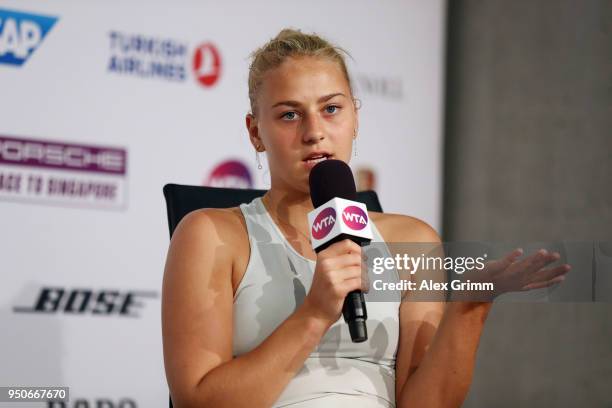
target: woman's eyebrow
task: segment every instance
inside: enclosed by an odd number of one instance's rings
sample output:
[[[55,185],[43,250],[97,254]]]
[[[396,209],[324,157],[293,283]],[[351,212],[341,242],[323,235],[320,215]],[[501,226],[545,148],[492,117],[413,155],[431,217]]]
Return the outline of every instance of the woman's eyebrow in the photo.
[[[301,106],[301,103],[297,101],[293,100],[288,100],[284,101],[281,101],[274,104],[271,108],[274,108],[280,106],[286,106],[297,107]],[[317,102],[320,103],[325,102],[337,96],[347,96],[340,92],[338,93],[334,93],[326,95],[323,96],[319,98]]]

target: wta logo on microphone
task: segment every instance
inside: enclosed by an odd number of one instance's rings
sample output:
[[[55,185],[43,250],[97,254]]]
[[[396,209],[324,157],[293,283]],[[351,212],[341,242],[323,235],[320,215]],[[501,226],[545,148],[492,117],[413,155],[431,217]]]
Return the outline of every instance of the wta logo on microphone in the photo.
[[[339,198],[334,198],[315,209],[308,214],[310,229],[312,246],[316,249],[335,238],[343,234],[358,238],[365,240],[372,240],[372,234],[367,213],[367,208],[363,203]],[[337,221],[339,216],[341,221]]]
[[[336,221],[336,212],[333,207],[329,207],[322,210],[316,217],[312,225],[311,231],[312,237],[320,240],[327,236],[334,226]]]
[[[353,230],[361,230],[368,226],[368,217],[366,213],[360,208],[356,206],[352,205],[345,208],[342,214],[342,218],[344,222],[347,226]]]

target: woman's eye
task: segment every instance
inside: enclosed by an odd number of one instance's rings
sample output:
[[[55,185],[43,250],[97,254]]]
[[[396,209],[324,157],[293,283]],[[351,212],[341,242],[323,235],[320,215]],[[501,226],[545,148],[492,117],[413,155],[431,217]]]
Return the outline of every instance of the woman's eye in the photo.
[[[333,114],[337,112],[340,108],[339,106],[333,105],[328,105],[330,106],[326,106],[325,109],[326,113]]]
[[[286,112],[281,115],[281,118],[287,120],[293,120],[297,118],[297,113],[293,111],[288,111],[290,112]]]

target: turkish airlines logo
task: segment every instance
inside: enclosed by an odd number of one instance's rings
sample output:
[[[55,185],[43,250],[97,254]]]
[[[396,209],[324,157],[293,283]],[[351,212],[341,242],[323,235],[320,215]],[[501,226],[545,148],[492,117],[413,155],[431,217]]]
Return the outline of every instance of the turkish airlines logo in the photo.
[[[336,219],[336,210],[332,207],[328,207],[319,213],[315,219],[313,223],[312,230],[312,236],[318,240],[322,239],[329,234],[333,227],[335,223]]]
[[[221,58],[218,49],[211,43],[204,43],[197,48],[193,57],[193,68],[194,76],[201,85],[205,87],[211,87],[218,81],[221,71]]]
[[[360,230],[366,227],[368,222],[368,217],[366,213],[360,208],[356,206],[349,206],[344,209],[342,214],[342,218],[345,224],[350,228],[354,230]]]

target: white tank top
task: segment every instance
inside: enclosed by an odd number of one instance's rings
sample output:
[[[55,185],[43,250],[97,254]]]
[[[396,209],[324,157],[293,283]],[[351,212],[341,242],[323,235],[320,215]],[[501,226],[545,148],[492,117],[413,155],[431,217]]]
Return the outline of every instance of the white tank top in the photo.
[[[395,362],[399,333],[399,314],[400,294],[392,301],[367,302],[369,296],[366,292],[368,341],[361,343],[352,343],[346,322],[341,318],[332,325],[319,344],[306,360],[301,370],[289,383],[273,406],[299,408],[332,407],[368,408],[395,407]],[[250,246],[250,258],[244,275],[236,291],[233,303],[233,355],[238,356],[255,348],[301,305],[311,286],[316,263],[300,255],[288,242],[267,211],[260,198],[256,198],[249,204],[242,204],[240,208],[246,221]],[[382,237],[373,224],[373,242],[383,242]],[[390,256],[385,244],[385,256]],[[363,249],[368,255],[368,247]]]

